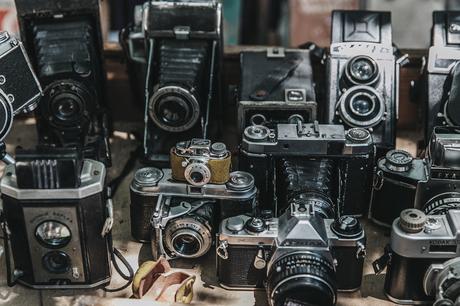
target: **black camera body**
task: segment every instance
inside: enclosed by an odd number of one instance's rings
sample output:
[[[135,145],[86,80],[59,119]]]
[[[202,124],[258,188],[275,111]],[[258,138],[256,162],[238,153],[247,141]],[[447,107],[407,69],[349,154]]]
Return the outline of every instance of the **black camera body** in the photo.
[[[99,0],[70,1],[16,0],[16,5],[21,34],[25,46],[40,81],[44,88],[44,94],[36,111],[37,127],[40,144],[58,147],[69,147],[76,146],[82,149],[86,158],[97,159],[110,166],[110,154],[108,142],[110,131],[108,119],[105,88],[106,78],[103,59],[103,45],[99,11]]]
[[[358,127],[368,129],[371,133],[378,152],[378,156],[395,147],[396,135],[396,122],[398,117],[399,65],[392,46],[391,17],[390,12],[350,11],[333,11],[332,16],[332,36],[330,54],[327,60],[327,66],[326,123],[343,123],[347,128]]]
[[[307,200],[294,202],[280,218],[263,219],[255,217],[237,216],[223,220],[220,227],[219,240],[216,248],[218,279],[222,286],[232,289],[266,288],[270,305],[284,305],[288,301],[294,301],[316,305],[334,305],[336,301],[336,290],[350,291],[357,290],[361,285],[366,239],[358,220],[348,216],[335,220],[317,213],[314,203]]]
[[[207,138],[215,135],[219,131],[216,117],[221,108],[220,93],[222,49],[222,9],[219,1],[199,1],[187,2],[165,1],[149,1],[143,5],[142,34],[135,33],[136,27],[127,36],[128,56],[135,62],[142,62],[142,54],[145,54],[145,108],[144,153],[146,161],[156,163],[162,166],[168,162],[170,148],[178,142],[194,138]],[[142,35],[144,39],[144,44],[140,43]]]
[[[276,48],[266,48],[268,49],[241,52],[240,58],[241,74],[237,111],[238,115],[238,129],[241,134],[248,125],[266,125],[272,127],[278,123],[288,123],[300,120],[304,122],[312,122],[317,119],[317,106],[313,78],[313,72],[309,50]]]
[[[427,216],[422,212],[415,209],[407,209],[401,213],[401,217],[396,219],[392,225],[391,240],[385,254],[373,264],[377,273],[387,267],[384,289],[385,293],[391,301],[400,304],[408,304],[453,305],[458,296],[458,278],[455,273],[459,269],[449,269],[443,272],[445,263],[449,263],[460,255],[459,241],[460,237],[460,210],[450,210],[444,215]],[[434,304],[436,297],[436,286],[440,284],[439,279],[444,286],[440,288],[443,299]],[[450,277],[446,278],[445,273],[449,271]]]
[[[152,255],[156,258],[163,255],[169,258],[195,258],[204,255],[210,248],[214,241],[215,230],[220,220],[232,216],[247,213],[253,213],[255,208],[257,191],[254,185],[254,179],[249,173],[238,171],[230,173],[229,181],[225,184],[207,184],[203,186],[196,186],[183,182],[173,180],[171,169],[161,169],[149,167],[140,169],[136,172],[131,185],[131,230],[133,238],[142,242],[152,242]]]
[[[366,213],[372,186],[371,180],[374,155],[374,146],[371,135],[367,130],[359,128],[351,129],[345,132],[343,125],[323,125],[316,122],[309,124],[296,123],[298,124],[278,124],[272,130],[265,126],[250,126],[246,128],[243,137],[239,162],[240,169],[247,169],[255,178],[256,185],[259,191],[259,205],[264,209],[272,210],[276,213],[283,211],[288,205],[288,199],[285,195],[285,184],[293,190],[306,188],[319,189],[327,189],[336,210],[340,215],[361,215]]]
[[[428,215],[445,214],[449,209],[460,209],[460,194],[458,190],[460,186],[460,154],[458,150],[460,143],[460,129],[453,127],[435,127],[431,138],[426,157],[421,159],[415,159],[407,152],[400,150],[389,151],[386,156],[378,160],[374,183],[371,206],[369,213],[372,220],[377,223],[389,227],[405,208],[418,208]]]
[[[0,142],[6,137],[11,128],[14,116],[22,112],[26,112],[34,110],[37,105],[37,101],[42,94],[42,90],[22,43],[14,38],[10,37],[9,32],[0,32],[0,58],[2,69],[0,77]]]
[[[438,11],[433,13],[432,46],[430,46],[425,77],[426,84],[426,102],[425,141],[428,143],[435,126],[460,126],[460,67],[457,65],[460,60],[460,30],[457,28],[460,23],[460,12],[456,11]]]
[[[74,289],[100,287],[110,283],[111,269],[109,251],[109,236],[105,234],[103,228],[108,217],[105,178],[106,173],[104,164],[93,160],[81,160],[81,153],[63,148],[61,149],[30,151],[16,151],[17,162],[6,167],[1,183],[1,189],[3,205],[3,232],[5,236],[5,250],[9,284],[20,283],[26,286],[38,289]]]

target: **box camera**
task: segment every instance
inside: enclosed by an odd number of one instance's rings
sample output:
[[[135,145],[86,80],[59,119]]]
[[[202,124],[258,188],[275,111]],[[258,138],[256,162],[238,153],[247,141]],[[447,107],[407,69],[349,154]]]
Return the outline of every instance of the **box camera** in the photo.
[[[242,146],[239,163],[241,169],[247,169],[255,178],[256,185],[260,192],[259,202],[262,208],[279,212],[286,208],[288,203],[287,198],[283,195],[284,189],[279,187],[283,185],[291,186],[293,190],[307,187],[326,195],[336,207],[339,214],[356,215],[361,215],[367,211],[372,183],[372,171],[374,156],[374,147],[370,133],[366,130],[361,128],[354,128],[345,132],[343,125],[323,125],[316,122],[309,124],[296,123],[298,124],[279,124],[273,129],[263,126],[250,126],[246,128],[243,135]]]
[[[103,228],[109,216],[105,188],[105,167],[103,163],[88,159],[82,160],[81,154],[75,150],[64,148],[32,151],[16,151],[17,163],[6,167],[1,183],[1,190],[3,205],[3,227],[8,279],[9,285],[17,282],[29,287],[40,289],[92,288],[103,286],[109,283],[111,270],[107,232]]]
[[[102,54],[103,46],[100,21],[98,0],[69,1],[25,0],[15,0],[21,34],[25,46],[40,81],[44,87],[44,95],[36,112],[38,136],[40,144],[58,147],[69,147],[76,146],[81,147],[86,158],[97,159],[110,166],[110,154],[108,142],[109,131],[106,107],[105,86],[106,77]]]
[[[436,214],[445,214],[448,209],[460,209],[460,194],[458,190],[460,186],[460,129],[453,127],[435,127],[427,151],[426,157],[421,159],[415,159],[407,152],[400,150],[389,151],[385,156],[378,161],[374,182],[370,212],[370,218],[376,223],[387,226],[391,226],[393,220],[397,218],[402,210],[414,207],[429,215]]]
[[[231,153],[227,149],[225,144],[219,142],[211,143],[211,141],[206,139],[193,139],[177,143],[170,151],[170,160],[173,179],[180,181],[185,181],[194,186],[202,186],[208,184],[223,184],[228,182],[231,168]]]
[[[142,24],[143,34],[136,34],[134,27],[126,34],[129,57],[135,61],[142,61],[142,53],[146,55],[145,100],[145,112],[144,151],[146,160],[162,164],[168,162],[168,152],[164,149],[173,147],[175,143],[196,137],[205,138],[217,132],[216,114],[220,111],[220,72],[222,52],[222,35],[221,4],[217,1],[199,1],[187,2],[165,1],[149,1],[144,4]],[[141,42],[140,35],[144,37],[144,46]]]
[[[265,220],[256,217],[238,216],[223,220],[221,224],[217,252],[217,268],[219,281],[225,288],[264,288],[265,281],[270,305],[286,305],[290,302],[305,303],[309,305],[334,305],[336,301],[336,290],[357,290],[361,284],[366,242],[364,233],[358,220],[353,217],[347,216],[334,221],[333,216],[325,216],[318,214],[315,205],[316,198],[307,197],[292,202],[289,209],[278,219],[274,218]]]
[[[435,126],[460,126],[460,68],[457,64],[460,60],[460,12],[456,12],[438,11],[433,13],[432,44],[430,48],[425,76],[426,86],[426,120],[425,141],[428,143]]]
[[[150,168],[141,168],[136,172],[131,185],[131,231],[134,238],[142,242],[151,241],[153,257],[157,258],[161,255],[171,258],[183,257],[188,258],[196,258],[206,253],[212,245],[217,222],[223,218],[246,213],[253,213],[255,207],[257,190],[254,186],[254,178],[248,173],[240,171],[230,173],[229,181],[225,184],[209,184],[202,186],[196,186],[173,180],[171,169]]]
[[[332,37],[329,57],[327,61],[327,68],[326,123],[344,123],[347,129],[353,127],[367,128],[371,131],[379,156],[388,150],[395,147],[396,133],[396,121],[398,117],[399,64],[404,58],[397,60],[392,46],[391,17],[389,12],[351,11],[333,11],[332,16]]]
[[[458,275],[454,274],[456,264],[451,260],[460,256],[459,242],[460,238],[460,210],[450,210],[444,215],[437,215],[427,216],[422,212],[416,209],[407,209],[402,212],[400,217],[393,221],[390,245],[383,256],[374,263],[374,268],[377,273],[387,267],[384,289],[385,293],[390,300],[399,304],[432,304],[435,300],[435,294],[443,296],[436,305],[454,305],[453,301],[457,300],[459,295],[458,288]],[[444,286],[440,292],[435,288],[441,282]],[[452,268],[449,273],[443,269],[447,267]],[[446,273],[451,276],[446,279]]]
[[[0,76],[0,142],[6,137],[11,128],[14,116],[22,112],[26,112],[34,110],[37,105],[37,101],[42,92],[41,87],[33,70],[26,52],[21,42],[11,37],[8,32],[0,32],[0,59],[2,68],[2,72]]]
[[[299,120],[306,122],[312,122],[317,119],[317,104],[314,90],[313,73],[309,50],[276,48],[268,48],[264,50],[245,51],[240,54],[241,77],[239,92],[238,111],[238,128],[241,134],[248,125],[275,125],[279,123],[293,123]]]

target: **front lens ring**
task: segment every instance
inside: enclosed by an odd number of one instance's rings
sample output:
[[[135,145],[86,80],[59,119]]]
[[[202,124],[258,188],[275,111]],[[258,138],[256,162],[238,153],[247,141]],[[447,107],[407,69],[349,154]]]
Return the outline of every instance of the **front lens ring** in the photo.
[[[211,179],[211,172],[207,165],[205,163],[197,162],[193,162],[188,165],[187,166],[184,171],[184,176],[188,183],[194,186],[203,186],[209,183]]]
[[[53,251],[46,253],[42,258],[42,263],[45,269],[51,273],[56,274],[63,274],[69,271],[71,267],[71,260],[68,254],[65,253],[61,251]]]
[[[175,253],[181,257],[188,258],[194,257],[199,254],[201,249],[202,249],[203,243],[202,237],[194,231],[190,230],[179,230],[172,238],[171,244]]]
[[[354,86],[346,91],[340,98],[337,106],[340,117],[346,124],[352,127],[368,128],[376,126],[384,119],[386,107],[383,96],[376,90],[372,87],[368,86]],[[357,115],[357,111],[352,111],[352,102],[359,98],[359,96],[363,96],[367,99],[371,99],[373,104],[372,111],[364,114],[360,113]]]
[[[189,130],[199,121],[201,110],[200,105],[194,95],[190,91],[178,86],[166,86],[158,89],[151,97],[148,104],[148,111],[150,119],[160,128],[169,132],[183,132]],[[163,115],[159,114],[160,108],[167,101],[163,99],[167,99],[169,98],[176,97],[175,102],[179,101],[179,104],[186,109],[184,122],[180,125],[175,126],[167,123],[168,122],[162,119]]]
[[[35,236],[38,241],[45,247],[54,249],[61,248],[67,245],[71,241],[72,235],[70,230],[68,226],[58,221],[51,220],[47,220],[42,222],[36,227],[35,232]],[[56,232],[59,228],[59,234],[64,234],[67,236],[59,238],[53,237],[51,236],[58,233]]]

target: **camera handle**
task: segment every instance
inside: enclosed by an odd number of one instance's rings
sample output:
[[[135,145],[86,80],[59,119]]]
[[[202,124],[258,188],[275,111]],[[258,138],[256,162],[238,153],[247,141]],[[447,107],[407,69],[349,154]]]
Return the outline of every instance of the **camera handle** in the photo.
[[[6,152],[6,146],[5,142],[1,141],[0,144],[0,158],[4,163],[8,165],[11,164],[15,164],[15,160],[10,154]]]

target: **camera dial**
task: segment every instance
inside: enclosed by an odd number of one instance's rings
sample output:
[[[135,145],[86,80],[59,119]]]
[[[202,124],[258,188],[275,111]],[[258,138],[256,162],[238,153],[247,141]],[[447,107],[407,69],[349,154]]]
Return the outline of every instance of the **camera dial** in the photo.
[[[231,217],[227,219],[226,226],[227,229],[232,232],[238,232],[244,229],[245,223],[243,218],[239,216],[234,216],[236,217]]]
[[[249,233],[253,233],[255,234],[260,233],[266,230],[266,226],[264,221],[261,218],[253,217],[246,221],[245,228]]]
[[[253,188],[255,182],[254,178],[250,173],[242,171],[235,171],[230,173],[229,181],[226,184],[229,189],[237,191],[244,191]]]
[[[407,152],[403,150],[391,150],[386,154],[385,159],[385,166],[390,170],[396,172],[404,172],[408,171],[411,167],[413,159],[413,158],[410,153]]]
[[[341,118],[345,123],[353,127],[359,127],[370,128],[380,123],[384,119],[385,111],[385,105],[383,96],[372,87],[361,85],[363,86],[356,86],[349,89],[340,97],[338,104],[338,111]]]
[[[187,165],[184,171],[184,175],[188,183],[195,186],[203,186],[207,184],[211,179],[211,172],[209,168],[205,162],[193,160],[192,162]]]
[[[334,221],[331,226],[331,230],[340,237],[349,238],[353,238],[358,236],[362,234],[363,230],[359,220],[351,216],[343,216],[336,220]]]
[[[379,78],[379,72],[378,65],[375,60],[368,56],[361,55],[351,58],[346,66],[345,73],[346,81],[351,85],[371,85],[377,82]]]
[[[148,109],[151,120],[159,127],[164,130],[170,132],[183,132],[192,128],[198,121],[200,117],[200,106],[194,95],[189,91],[181,87],[175,86],[166,86],[158,89],[151,98],[148,105]]]
[[[364,143],[370,139],[371,135],[369,131],[365,129],[361,128],[352,128],[347,131],[346,138],[351,141],[355,143]]]
[[[56,221],[49,220],[41,223],[36,227],[35,235],[39,242],[46,247],[51,248],[62,248],[70,242],[71,238],[71,233],[69,228],[64,224],[60,222]]]
[[[415,209],[406,209],[401,212],[399,221],[399,225],[402,230],[408,233],[417,233],[423,230],[424,227],[427,221],[427,217],[422,211]]]
[[[244,132],[244,136],[248,139],[255,142],[260,142],[264,141],[268,138],[270,134],[270,130],[268,127],[261,125],[253,125],[245,128]]]
[[[146,167],[138,170],[136,172],[134,176],[134,183],[138,186],[143,187],[156,186],[158,182],[162,179],[163,175],[163,173],[160,169],[153,167]]]

